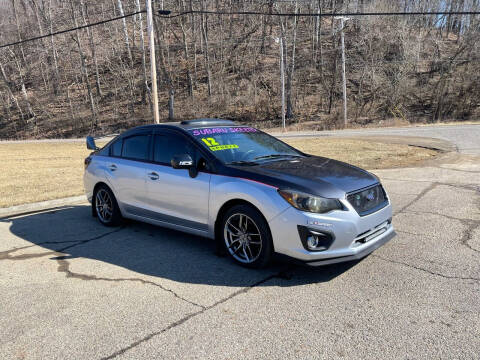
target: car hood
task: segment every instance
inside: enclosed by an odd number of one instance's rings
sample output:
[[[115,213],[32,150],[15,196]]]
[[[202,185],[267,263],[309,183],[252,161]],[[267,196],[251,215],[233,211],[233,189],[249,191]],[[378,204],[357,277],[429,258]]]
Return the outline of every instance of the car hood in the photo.
[[[324,197],[333,198],[343,198],[346,194],[375,184],[379,182],[378,178],[374,175],[364,170],[349,164],[323,157],[310,156],[302,158],[296,158],[288,160],[274,161],[265,162],[256,166],[246,167],[242,167],[245,171],[251,174],[254,180],[262,181],[280,188],[290,188],[301,191]],[[260,175],[261,179],[255,177]]]

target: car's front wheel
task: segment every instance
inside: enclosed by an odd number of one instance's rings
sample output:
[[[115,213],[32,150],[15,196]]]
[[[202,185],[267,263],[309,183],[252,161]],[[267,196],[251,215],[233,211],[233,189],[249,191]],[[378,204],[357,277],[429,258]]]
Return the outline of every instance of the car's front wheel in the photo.
[[[122,216],[115,197],[113,193],[110,188],[105,185],[100,185],[95,192],[92,205],[94,208],[95,213],[102,224],[106,226],[116,226],[121,222]]]
[[[267,266],[271,259],[273,252],[273,244],[268,224],[258,210],[248,205],[238,205],[229,209],[224,215],[222,225],[224,243],[228,254],[238,263],[243,266],[254,268],[261,268]]]

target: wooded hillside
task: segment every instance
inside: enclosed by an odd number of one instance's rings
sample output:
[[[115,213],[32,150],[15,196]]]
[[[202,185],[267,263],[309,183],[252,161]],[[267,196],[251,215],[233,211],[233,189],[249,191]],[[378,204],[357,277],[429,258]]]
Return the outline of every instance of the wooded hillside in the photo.
[[[283,39],[285,59],[286,103],[287,123],[300,123],[315,129],[343,127],[342,104],[340,22],[329,17],[296,16],[190,14],[172,18],[154,17],[161,120],[169,121],[169,99],[173,101],[174,120],[201,117],[222,117],[266,127],[279,125],[281,117],[281,92],[278,37]],[[142,14],[80,30],[0,49],[0,138],[78,137],[87,134],[107,134],[136,125],[152,122],[148,42],[146,36],[146,15]],[[354,124],[366,124],[391,119],[414,122],[478,119],[480,114],[480,16],[432,16],[377,17],[359,16],[347,21],[345,31],[347,91],[349,121]],[[144,0],[0,0],[0,45],[129,14],[145,8]],[[295,1],[239,0],[157,0],[153,8],[171,10],[173,15],[187,10],[236,11],[258,11],[266,13],[311,13],[385,11],[478,11],[480,0],[302,0]]]

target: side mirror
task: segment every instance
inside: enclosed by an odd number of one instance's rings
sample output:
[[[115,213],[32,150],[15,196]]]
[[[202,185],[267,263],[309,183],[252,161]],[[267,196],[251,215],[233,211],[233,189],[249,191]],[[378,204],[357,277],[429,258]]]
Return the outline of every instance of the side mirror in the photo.
[[[87,135],[86,140],[87,149],[91,150],[95,150],[93,151],[100,149],[96,146],[94,138],[90,136],[88,136]]]
[[[192,167],[193,167],[193,161],[190,155],[186,154],[183,154],[179,155],[174,155],[172,159],[171,160],[171,164],[174,169],[188,169]]]
[[[195,178],[198,174],[198,170],[193,161],[190,155],[186,154],[182,154],[180,155],[174,155],[171,161],[171,164],[174,169],[188,169],[189,171],[189,175],[191,178]]]

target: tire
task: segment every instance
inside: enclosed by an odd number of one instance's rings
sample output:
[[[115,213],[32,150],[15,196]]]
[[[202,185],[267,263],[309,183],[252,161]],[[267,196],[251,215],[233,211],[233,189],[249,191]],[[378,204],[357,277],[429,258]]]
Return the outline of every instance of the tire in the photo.
[[[121,213],[118,204],[114,195],[110,188],[108,186],[101,184],[96,190],[93,197],[92,202],[92,210],[98,218],[101,224],[110,227],[117,226],[121,223],[122,219]]]
[[[264,268],[270,263],[273,253],[273,244],[271,234],[267,223],[261,213],[252,206],[242,204],[234,206],[225,213],[222,220],[220,231],[220,235],[226,253],[239,265],[250,268]]]

